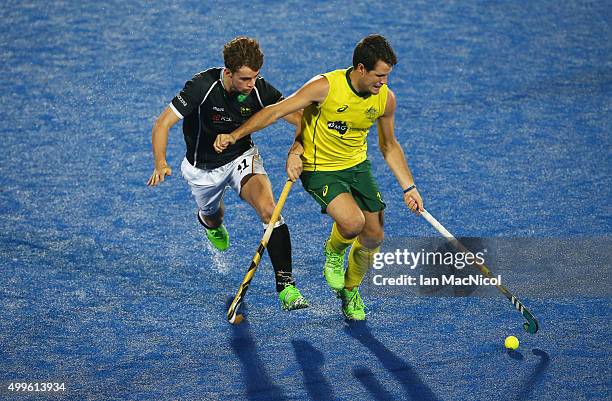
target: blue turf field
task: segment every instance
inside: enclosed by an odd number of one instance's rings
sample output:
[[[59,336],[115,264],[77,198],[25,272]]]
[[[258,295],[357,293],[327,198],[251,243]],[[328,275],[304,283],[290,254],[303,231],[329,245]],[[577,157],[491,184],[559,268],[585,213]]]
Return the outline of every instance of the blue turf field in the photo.
[[[0,399],[45,399],[45,394],[18,394],[7,391],[10,382],[64,382],[68,390],[54,398],[82,400],[308,400],[609,400],[612,388],[610,275],[612,123],[612,7],[609,1],[548,1],[356,2],[349,7],[343,2],[265,1],[252,3],[111,1],[5,1],[0,8],[0,127],[5,149],[0,158]],[[387,35],[400,59],[389,81],[398,98],[396,127],[428,209],[452,232],[464,236],[522,239],[531,249],[523,260],[532,270],[514,264],[503,271],[505,282],[539,317],[542,331],[532,336],[521,332],[522,319],[502,295],[463,297],[363,294],[370,313],[366,326],[347,326],[321,276],[322,244],[331,224],[300,186],[295,184],[284,211],[293,239],[296,277],[313,307],[294,314],[279,311],[267,257],[258,270],[245,304],[249,322],[234,328],[224,321],[226,303],[239,284],[263,232],[253,212],[233,194],[227,194],[227,225],[234,245],[223,256],[211,251],[194,217],[195,205],[179,171],[184,145],[180,128],[172,130],[168,152],[174,175],[156,190],[144,186],[151,172],[150,130],[155,118],[195,72],[222,64],[221,45],[240,33],[258,38],[267,57],[262,74],[287,95],[317,73],[348,66],[355,42],[372,31]],[[373,131],[370,140],[370,159],[387,204],[386,233],[388,240],[435,235],[432,228],[402,207],[400,190],[380,156]],[[284,181],[284,159],[293,131],[284,121],[255,135],[277,196]],[[517,353],[505,353],[502,340],[513,333],[523,341]],[[546,238],[565,241],[555,254],[537,244]]]

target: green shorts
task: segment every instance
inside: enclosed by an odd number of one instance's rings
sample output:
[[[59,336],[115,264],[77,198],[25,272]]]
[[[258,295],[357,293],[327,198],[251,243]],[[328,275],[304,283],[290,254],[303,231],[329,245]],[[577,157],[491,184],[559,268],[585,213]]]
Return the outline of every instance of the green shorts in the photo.
[[[327,205],[337,196],[342,193],[347,193],[351,194],[361,210],[372,212],[377,212],[383,210],[386,206],[379,191],[376,183],[371,173],[371,162],[368,160],[365,161],[353,167],[347,169],[336,171],[303,171],[300,178],[305,189],[320,205],[322,213],[326,213]]]

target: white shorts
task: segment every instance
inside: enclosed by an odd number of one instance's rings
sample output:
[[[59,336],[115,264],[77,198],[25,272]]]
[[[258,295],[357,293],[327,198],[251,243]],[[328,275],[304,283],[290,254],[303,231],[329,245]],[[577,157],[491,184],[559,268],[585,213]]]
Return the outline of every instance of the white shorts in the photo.
[[[181,165],[181,171],[184,178],[188,183],[192,193],[203,215],[214,215],[219,209],[226,187],[232,187],[239,195],[241,190],[241,182],[243,178],[251,174],[267,174],[263,166],[263,161],[259,154],[257,147],[253,146],[236,159],[224,165],[214,169],[208,170],[199,169],[190,164],[185,157]]]

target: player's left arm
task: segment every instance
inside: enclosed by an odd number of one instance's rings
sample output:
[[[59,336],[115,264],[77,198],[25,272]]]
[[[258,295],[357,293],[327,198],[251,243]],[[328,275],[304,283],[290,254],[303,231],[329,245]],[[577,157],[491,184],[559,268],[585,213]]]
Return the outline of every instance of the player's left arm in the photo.
[[[295,137],[294,142],[288,152],[286,164],[286,171],[290,180],[295,182],[299,177],[302,171],[303,166],[302,165],[301,156],[304,151],[301,136],[301,121],[303,110],[299,110],[283,117],[284,120],[295,126]]]
[[[214,148],[219,153],[225,150],[228,146],[232,145],[241,138],[260,130],[275,122],[280,118],[303,109],[315,102],[320,103],[326,98],[329,90],[329,85],[327,79],[323,76],[319,76],[312,79],[289,97],[277,103],[269,105],[260,110],[239,127],[230,134],[219,134],[215,139]]]
[[[410,189],[404,195],[404,201],[409,208],[414,212],[418,214],[419,210],[423,210],[423,201],[415,185],[413,176],[406,159],[404,152],[395,135],[394,130],[394,115],[396,107],[396,99],[394,94],[389,88],[385,111],[383,115],[379,117],[377,121],[379,144],[380,149],[386,162],[398,181],[403,190]]]
[[[296,181],[300,176],[303,170],[303,163],[301,159],[304,152],[302,137],[301,119],[299,123],[296,127],[294,141],[288,152],[286,163],[286,171],[288,176],[291,181]]]

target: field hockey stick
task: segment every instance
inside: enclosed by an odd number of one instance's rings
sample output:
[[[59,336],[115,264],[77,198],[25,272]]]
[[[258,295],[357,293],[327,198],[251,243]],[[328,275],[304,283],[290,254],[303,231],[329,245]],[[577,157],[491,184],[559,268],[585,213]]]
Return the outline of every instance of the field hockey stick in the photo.
[[[227,320],[232,324],[240,324],[244,318],[242,314],[237,314],[237,311],[245,296],[251,281],[260,262],[272,233],[275,224],[279,218],[282,209],[293,183],[294,182],[288,179],[279,198],[270,220],[249,267],[245,276],[232,302],[229,307],[227,314]]]
[[[496,284],[497,289],[506,296],[527,321],[523,326],[526,331],[532,334],[536,333],[538,330],[538,323],[536,319],[530,311],[506,288],[500,284]],[[426,210],[422,210],[421,215],[458,250],[465,253],[469,253],[469,250],[460,242],[433,217]],[[486,265],[475,262],[474,263],[483,275],[489,278],[493,278],[493,275]]]

